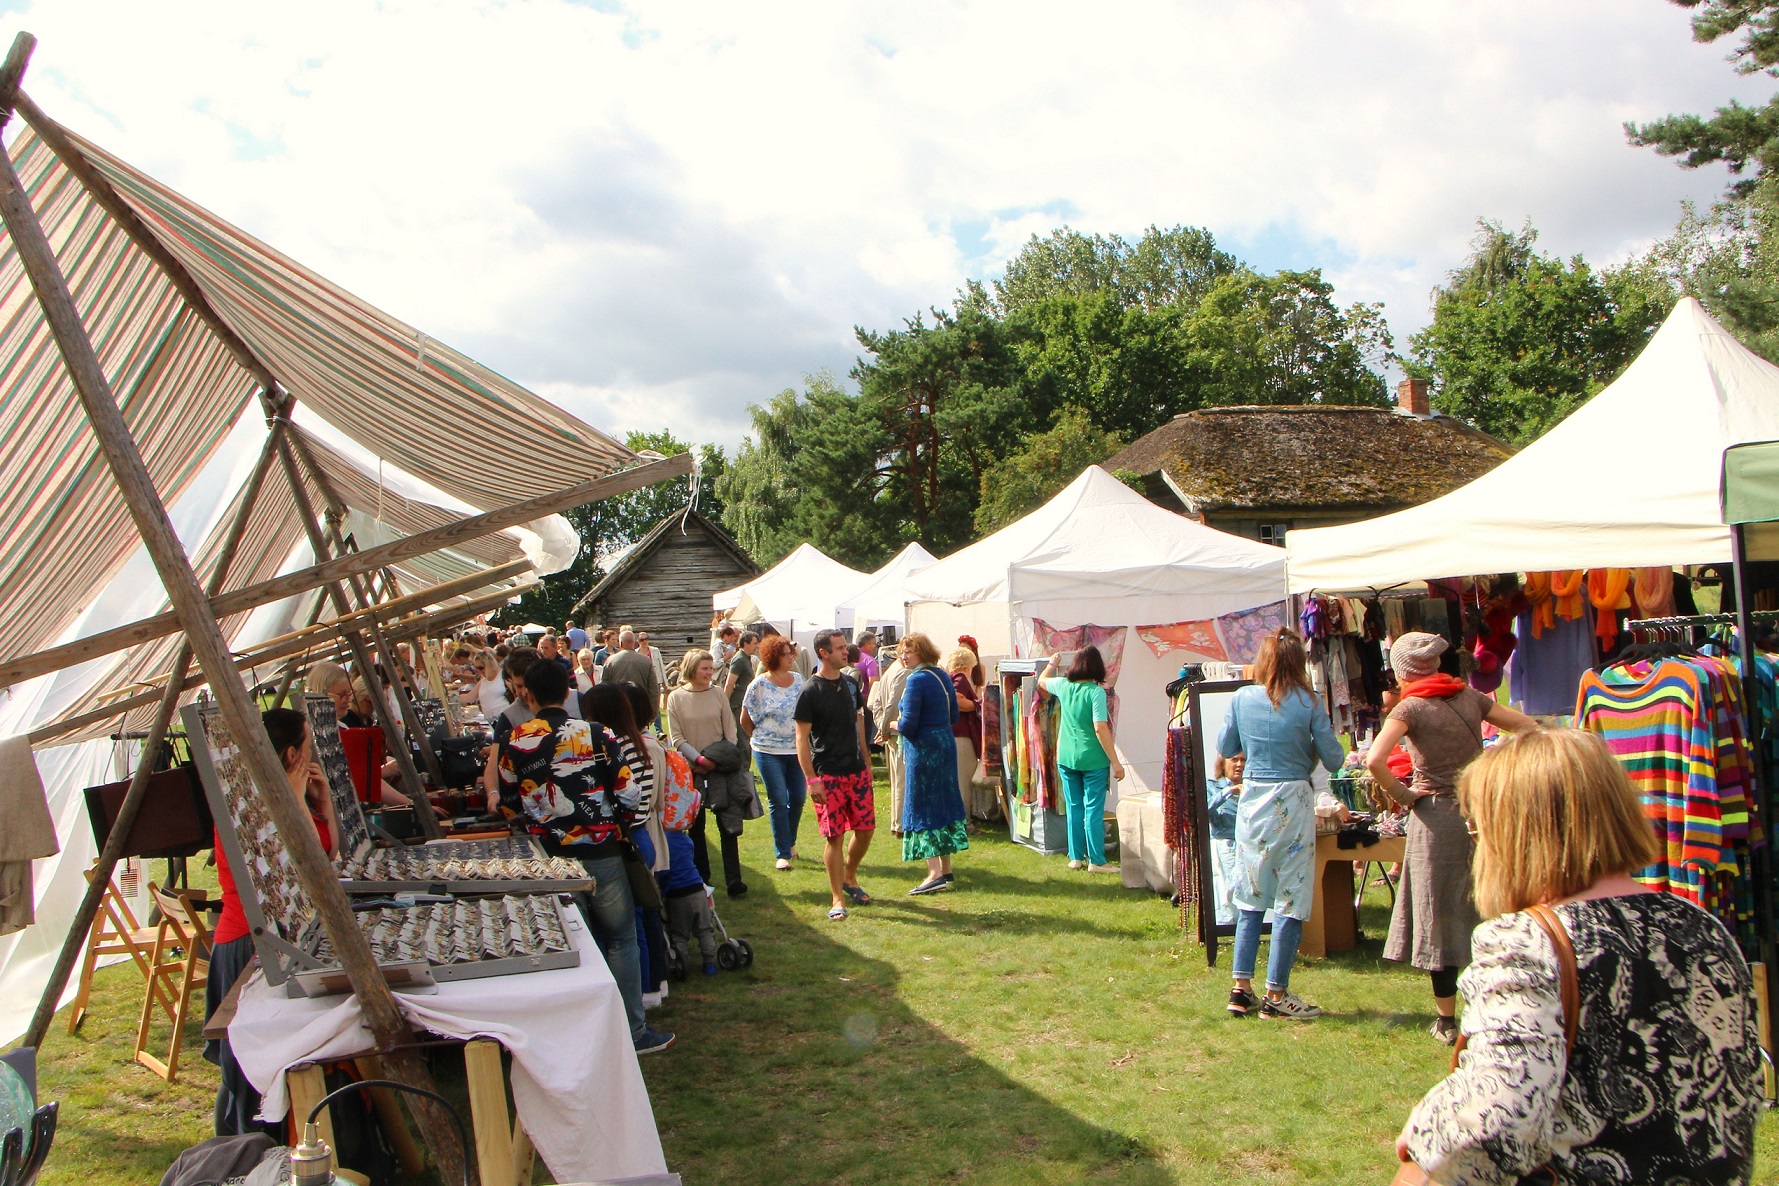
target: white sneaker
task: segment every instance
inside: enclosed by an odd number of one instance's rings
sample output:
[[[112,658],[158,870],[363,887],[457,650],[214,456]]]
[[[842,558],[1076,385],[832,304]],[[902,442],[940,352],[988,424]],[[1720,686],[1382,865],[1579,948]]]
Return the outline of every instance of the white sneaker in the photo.
[[[1260,1016],[1264,1019],[1312,1020],[1322,1015],[1321,1007],[1310,1004],[1294,993],[1287,992],[1282,998],[1276,1001],[1269,998],[1263,998],[1260,1005]]]
[[[1086,862],[1079,860],[1072,860],[1068,862],[1068,867],[1072,870],[1082,870],[1087,867]]]

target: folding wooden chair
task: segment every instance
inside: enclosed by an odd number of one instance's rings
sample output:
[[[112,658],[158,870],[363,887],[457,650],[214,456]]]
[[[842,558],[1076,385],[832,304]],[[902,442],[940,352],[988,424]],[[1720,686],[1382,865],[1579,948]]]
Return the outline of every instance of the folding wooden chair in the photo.
[[[171,1083],[175,1078],[187,1019],[193,994],[206,982],[211,951],[210,931],[192,891],[184,889],[170,891],[151,885],[151,890],[162,916],[155,935],[147,987],[135,1042],[134,1059]],[[172,1032],[165,1063],[147,1052],[151,1025],[157,1008],[171,1022]]]
[[[117,954],[129,954],[146,980],[150,977],[151,955],[156,939],[156,928],[141,926],[126,900],[118,891],[114,880],[108,883],[101,900],[101,908],[90,931],[79,974],[77,994],[69,1010],[69,1034],[74,1035],[84,1021],[97,963],[101,957]],[[86,873],[89,883],[94,872],[90,868]]]

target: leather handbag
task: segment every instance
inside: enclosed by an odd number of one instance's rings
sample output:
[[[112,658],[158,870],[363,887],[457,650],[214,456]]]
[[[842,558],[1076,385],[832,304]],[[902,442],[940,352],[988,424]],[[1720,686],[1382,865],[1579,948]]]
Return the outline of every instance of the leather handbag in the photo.
[[[1537,904],[1526,911],[1545,932],[1555,952],[1559,968],[1560,996],[1565,1037],[1566,1059],[1573,1054],[1579,1024],[1580,992],[1577,963],[1570,937],[1560,918],[1549,905]],[[1437,1181],[1412,1161],[1404,1160],[1391,1180],[1391,1186],[1432,1186]],[[1555,1169],[1547,1165],[1519,1178],[1519,1186],[1560,1186],[1561,1180]],[[1455,1070],[1466,1043],[1466,1038],[1460,1034],[1453,1052],[1452,1066]]]

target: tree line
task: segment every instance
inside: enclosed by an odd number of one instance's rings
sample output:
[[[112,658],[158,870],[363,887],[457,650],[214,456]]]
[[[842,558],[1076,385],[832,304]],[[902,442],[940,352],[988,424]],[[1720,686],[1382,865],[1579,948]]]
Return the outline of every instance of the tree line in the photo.
[[[807,540],[854,568],[873,569],[913,539],[942,555],[1028,513],[1089,465],[1181,413],[1215,406],[1322,403],[1387,407],[1390,370],[1429,380],[1434,407],[1518,446],[1533,440],[1618,376],[1682,295],[1696,296],[1748,346],[1772,360],[1779,351],[1779,99],[1755,110],[1732,103],[1708,119],[1684,114],[1624,128],[1627,139],[1696,167],[1723,162],[1733,178],[1723,198],[1705,212],[1686,205],[1673,232],[1640,256],[1607,268],[1542,252],[1535,227],[1479,219],[1469,254],[1430,294],[1431,320],[1399,352],[1378,304],[1340,304],[1319,269],[1259,271],[1219,246],[1207,228],[1152,226],[1134,241],[1063,227],[1028,241],[997,278],[969,281],[949,304],[916,312],[895,329],[854,329],[862,353],[846,378],[822,372],[751,407],[752,430],[733,454],[701,444],[700,509],[724,525],[764,567]],[[568,516],[582,536],[582,556],[503,617],[558,623],[601,575],[606,557],[688,500],[688,487],[676,485],[581,508]],[[1694,11],[1694,37],[1707,42],[1738,35],[1734,69],[1779,73],[1779,5],[1738,0],[1671,0]],[[630,435],[629,446],[673,454],[695,446],[666,432]]]

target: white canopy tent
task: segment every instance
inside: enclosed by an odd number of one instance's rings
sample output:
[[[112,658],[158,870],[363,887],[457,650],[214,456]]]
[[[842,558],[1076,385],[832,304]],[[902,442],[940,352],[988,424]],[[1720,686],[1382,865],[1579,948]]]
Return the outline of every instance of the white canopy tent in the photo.
[[[1779,438],[1779,369],[1743,347],[1692,298],[1684,298],[1625,373],[1549,432],[1489,473],[1434,501],[1365,522],[1291,532],[1287,538],[1290,591],[1363,588],[1416,580],[1488,573],[1728,562],[1732,553],[1718,498],[1723,452],[1734,444]]]
[[[918,542],[911,542],[894,557],[870,576],[865,586],[839,605],[841,624],[857,630],[892,624],[901,626],[905,620],[907,603],[910,599],[907,588],[908,577],[932,566],[938,559]]]
[[[765,573],[746,584],[713,594],[713,609],[730,611],[731,620],[741,624],[767,620],[787,634],[807,642],[814,632],[837,626],[839,618],[838,606],[871,579],[869,575],[842,564],[805,542]]]
[[[1055,626],[1137,627],[1208,619],[1282,600],[1284,589],[1284,550],[1216,530],[1160,508],[1095,465],[1037,511],[907,579],[909,629],[929,633],[944,651],[960,632],[977,638],[985,661],[1028,652],[1034,618]],[[1130,775],[1124,790],[1160,790],[1167,719],[1165,688],[1189,654],[1175,651],[1158,658],[1131,630],[1127,635],[1118,687],[1121,704],[1117,744]]]

